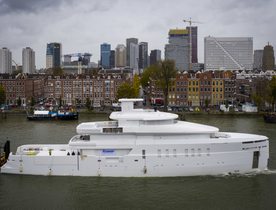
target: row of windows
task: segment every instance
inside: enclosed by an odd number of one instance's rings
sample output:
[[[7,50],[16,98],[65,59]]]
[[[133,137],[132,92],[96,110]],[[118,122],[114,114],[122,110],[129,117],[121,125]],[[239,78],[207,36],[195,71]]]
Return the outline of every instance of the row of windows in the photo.
[[[223,98],[221,93],[220,95],[217,94],[213,94],[213,98],[215,99],[219,99],[217,98],[222,99]]]
[[[197,88],[188,88],[189,93],[190,92],[198,92],[199,90],[199,88],[195,87]],[[211,90],[211,88],[200,88],[200,91],[203,92],[210,92]],[[186,88],[176,88],[176,91],[179,92],[186,92],[187,90]],[[223,90],[223,88],[213,88],[213,92],[222,92]],[[226,88],[225,91],[234,91],[234,89],[232,88]],[[174,91],[174,90],[175,89],[171,90]]]
[[[12,81],[13,82],[6,82],[0,83],[0,84],[4,86],[4,84],[7,86],[15,86],[15,85],[19,86],[23,85],[24,87],[25,83],[17,82],[16,83]]]
[[[206,148],[206,150],[204,151],[200,148],[194,149],[196,148],[192,148],[190,149],[185,149],[184,152],[185,157],[192,157],[206,155],[206,156],[210,156],[210,148]],[[180,155],[183,155],[183,151],[180,152],[175,149],[167,149],[163,150],[159,149],[158,148],[157,153],[158,158],[165,157],[169,158],[170,157],[176,157]]]
[[[179,99],[186,99],[187,97],[187,95],[176,95],[176,98]],[[211,99],[211,96],[207,95],[209,96],[200,96],[200,99]],[[189,99],[194,98],[194,99],[198,99],[198,96],[191,96],[193,97],[189,96]]]
[[[199,84],[202,85],[211,85],[211,81],[189,81],[188,83],[190,87],[191,86],[198,86]],[[178,87],[179,86],[187,85],[187,82],[185,81],[183,81],[179,82],[179,81],[176,83]],[[223,81],[213,81],[212,84],[215,85],[223,85]],[[232,84],[233,83],[228,82],[228,84]]]

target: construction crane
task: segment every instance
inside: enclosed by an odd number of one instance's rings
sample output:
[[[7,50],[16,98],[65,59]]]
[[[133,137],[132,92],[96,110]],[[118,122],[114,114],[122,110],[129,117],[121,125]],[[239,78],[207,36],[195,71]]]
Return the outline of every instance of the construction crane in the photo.
[[[89,58],[93,55],[89,53],[74,53],[70,54],[66,54],[62,56],[65,57],[70,57],[71,60],[71,57],[76,57],[80,60],[82,60],[82,58],[86,58],[89,57]]]
[[[192,28],[191,28],[193,23],[202,23],[198,21],[192,21],[192,20],[190,17],[189,20],[184,19],[183,22],[185,22],[189,23],[189,46],[190,44],[189,53],[189,70],[192,70]]]
[[[18,65],[12,58],[12,61],[15,65],[15,69],[17,72],[18,68]]]
[[[64,59],[65,62],[69,62],[67,61],[71,62],[71,57],[77,57],[78,59],[78,74],[82,74],[82,64],[86,59],[87,63],[87,66],[89,61],[90,63],[90,57],[93,55],[89,53],[74,53],[72,54],[66,54],[62,56],[65,58],[66,58],[66,57],[70,59],[65,61]]]

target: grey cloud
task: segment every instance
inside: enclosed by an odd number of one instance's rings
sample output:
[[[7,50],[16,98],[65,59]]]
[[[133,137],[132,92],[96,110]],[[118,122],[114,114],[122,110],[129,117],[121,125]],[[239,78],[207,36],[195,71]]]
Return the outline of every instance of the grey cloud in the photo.
[[[38,13],[48,8],[57,8],[57,9],[61,7],[61,5],[72,6],[73,9],[77,8],[85,2],[81,1],[67,0],[0,0],[0,14],[21,13]],[[105,11],[110,9],[117,1],[115,0],[114,1],[110,0],[101,1],[95,0],[97,1],[87,1],[85,4],[85,8],[83,8],[83,12],[101,11]]]
[[[61,3],[62,3],[66,1],[72,1],[70,0],[0,0],[0,12],[1,14],[18,13],[18,12],[27,13],[32,12],[30,13],[37,12],[38,12],[46,8],[55,7],[59,7]]]

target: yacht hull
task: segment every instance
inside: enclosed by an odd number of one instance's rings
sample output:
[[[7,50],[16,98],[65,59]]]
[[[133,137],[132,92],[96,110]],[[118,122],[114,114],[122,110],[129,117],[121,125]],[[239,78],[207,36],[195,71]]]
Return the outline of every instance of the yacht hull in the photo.
[[[72,147],[65,145],[25,145],[20,148],[22,154],[10,154],[7,162],[1,169],[1,173],[55,176],[92,176],[115,177],[162,177],[185,176],[217,175],[250,173],[263,171],[267,169],[269,155],[268,140],[264,139],[260,140],[249,141],[229,143],[221,142],[213,142],[209,144],[195,144],[187,143],[161,144],[161,142],[146,145],[141,142],[136,141],[132,147],[119,145],[106,147],[98,147],[87,149]]]

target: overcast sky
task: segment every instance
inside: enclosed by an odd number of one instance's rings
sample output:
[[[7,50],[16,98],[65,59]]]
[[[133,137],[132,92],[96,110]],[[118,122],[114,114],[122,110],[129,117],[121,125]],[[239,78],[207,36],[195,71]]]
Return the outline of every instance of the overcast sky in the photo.
[[[46,44],[50,42],[62,42],[63,54],[82,52],[88,52],[93,54],[92,61],[97,62],[99,58],[100,48],[100,44],[104,42],[110,43],[113,50],[119,44],[125,44],[126,38],[135,37],[139,39],[139,42],[144,41],[149,43],[149,51],[153,49],[161,49],[163,58],[164,52],[164,47],[168,40],[168,30],[174,28],[184,28],[188,25],[181,20],[192,18],[192,20],[203,22],[200,24],[196,24],[198,27],[198,50],[199,62],[203,62],[204,46],[204,37],[209,36],[222,37],[232,36],[253,37],[254,49],[262,49],[269,42],[276,48],[276,16],[275,12],[276,8],[276,0],[16,0],[15,0],[0,0],[0,47],[8,47],[12,52],[13,58],[18,64],[22,64],[22,48],[29,46],[36,52],[36,64],[37,68],[44,68],[46,60]]]

